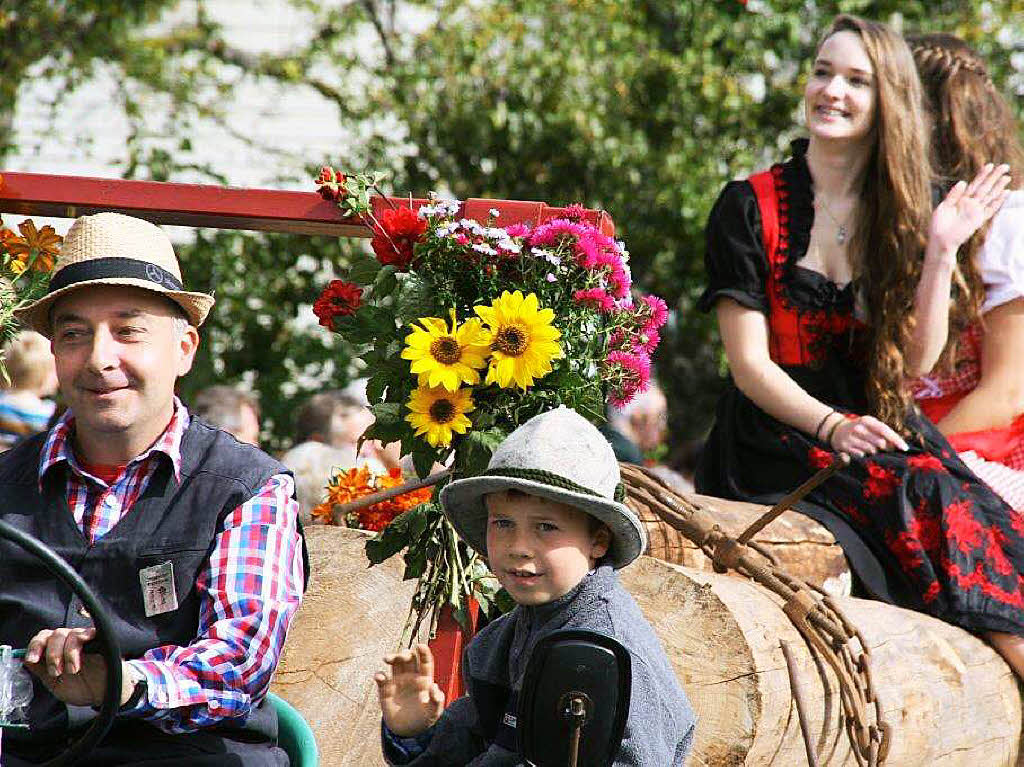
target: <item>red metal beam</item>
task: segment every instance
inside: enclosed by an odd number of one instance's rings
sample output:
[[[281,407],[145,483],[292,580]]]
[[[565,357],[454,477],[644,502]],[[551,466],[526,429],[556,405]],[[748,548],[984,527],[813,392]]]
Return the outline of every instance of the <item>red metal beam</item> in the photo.
[[[372,232],[361,221],[345,218],[333,203],[325,200],[318,193],[223,187],[218,186],[10,172],[0,175],[0,211],[23,215],[72,218],[104,211],[122,212],[160,224],[358,237],[370,237]],[[536,224],[563,215],[564,209],[537,202],[482,199],[468,199],[462,205],[460,216],[485,222],[491,209],[498,209],[500,226],[518,223]],[[585,219],[609,235],[614,235],[614,223],[605,211],[587,210]],[[373,198],[373,207],[377,214],[390,204],[409,205],[409,198]],[[425,199],[412,199],[413,208],[427,203]]]

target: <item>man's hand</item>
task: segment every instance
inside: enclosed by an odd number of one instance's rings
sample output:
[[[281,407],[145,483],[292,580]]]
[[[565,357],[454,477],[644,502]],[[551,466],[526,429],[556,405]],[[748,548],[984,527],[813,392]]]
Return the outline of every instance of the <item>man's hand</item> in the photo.
[[[432,653],[426,644],[418,644],[415,648],[384,657],[384,662],[391,666],[392,676],[383,671],[375,674],[384,723],[392,732],[401,737],[411,737],[423,733],[437,721],[444,709],[444,694],[434,681]]]
[[[70,705],[85,706],[100,706],[103,701],[107,675],[106,663],[101,655],[81,652],[84,645],[96,636],[96,628],[72,629],[60,628],[55,630],[44,630],[35,635],[28,644],[24,664],[58,699]],[[131,696],[134,686],[134,677],[126,663],[122,662],[122,681],[119,705],[123,705]]]

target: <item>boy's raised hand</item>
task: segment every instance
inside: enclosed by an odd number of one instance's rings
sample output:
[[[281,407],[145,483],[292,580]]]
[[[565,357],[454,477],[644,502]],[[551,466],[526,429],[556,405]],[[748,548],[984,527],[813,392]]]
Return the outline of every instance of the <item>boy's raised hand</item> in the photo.
[[[410,737],[418,735],[430,728],[439,719],[444,708],[444,694],[434,680],[434,666],[432,654],[428,646],[421,643],[411,649],[384,657],[384,662],[391,667],[391,675],[381,671],[375,674],[384,723],[395,734],[401,737]]]

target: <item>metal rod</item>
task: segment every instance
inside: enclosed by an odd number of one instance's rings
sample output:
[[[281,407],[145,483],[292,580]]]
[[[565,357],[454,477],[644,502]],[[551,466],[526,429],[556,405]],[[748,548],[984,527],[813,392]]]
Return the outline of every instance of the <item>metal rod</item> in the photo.
[[[807,718],[805,701],[803,688],[797,674],[796,663],[789,643],[783,639],[780,643],[787,665],[791,689],[795,701],[809,767],[818,767],[818,761],[812,743],[812,738],[810,730],[810,724]]]
[[[755,535],[776,518],[789,509],[829,478],[840,469],[848,465],[850,461],[849,455],[840,452],[828,467],[823,468],[792,492],[783,498],[768,511],[746,529],[737,539],[738,543],[745,544]]]
[[[570,709],[568,714],[571,719],[571,725],[572,729],[569,746],[569,767],[577,767],[579,746],[581,737],[581,732],[585,717],[585,706],[584,702],[581,698],[574,696],[570,701]]]

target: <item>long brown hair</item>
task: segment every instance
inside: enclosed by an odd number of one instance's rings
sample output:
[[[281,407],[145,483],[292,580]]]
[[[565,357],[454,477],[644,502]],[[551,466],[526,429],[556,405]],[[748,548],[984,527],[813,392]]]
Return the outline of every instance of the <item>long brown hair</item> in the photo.
[[[876,86],[875,139],[865,170],[859,197],[857,224],[851,239],[851,253],[862,254],[858,263],[853,264],[855,277],[860,278],[871,329],[871,357],[868,364],[867,391],[870,409],[879,419],[898,430],[905,431],[905,419],[912,402],[907,388],[905,350],[909,348],[914,322],[913,310],[931,213],[931,177],[921,87],[912,55],[905,41],[888,26],[849,15],[838,15],[824,39],[843,31],[852,31],[860,37],[874,70]]]
[[[952,34],[908,35],[907,40],[911,48],[923,86],[926,112],[929,119],[933,167],[947,185],[959,179],[971,180],[987,162],[1010,164],[1014,188],[1020,187],[1024,170],[1024,152],[1010,107],[995,86],[982,60],[964,41]],[[987,226],[976,233],[959,251],[957,267],[961,278],[954,281],[950,320],[950,339],[938,363],[947,369],[956,355],[956,343],[961,331],[978,318],[984,297],[984,285],[975,259],[987,233]]]

